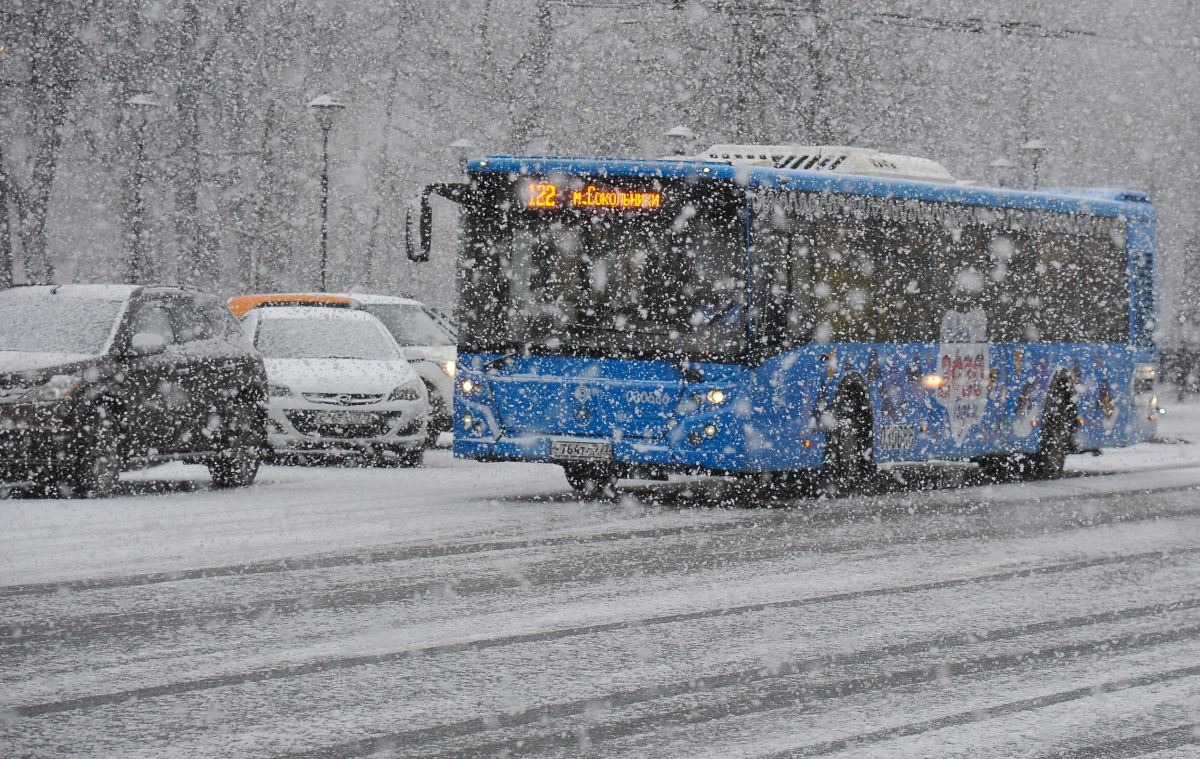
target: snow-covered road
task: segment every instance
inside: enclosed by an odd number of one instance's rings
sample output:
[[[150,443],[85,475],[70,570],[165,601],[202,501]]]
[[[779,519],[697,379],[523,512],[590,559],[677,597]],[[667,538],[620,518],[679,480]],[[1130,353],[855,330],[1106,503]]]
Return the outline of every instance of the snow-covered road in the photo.
[[[883,494],[822,501],[799,499],[747,510],[757,496],[720,479],[625,486],[617,503],[584,502],[573,495],[555,466],[462,463],[435,451],[421,470],[271,467],[246,491],[213,492],[199,469],[167,467],[128,478],[122,496],[102,501],[0,499],[0,756],[494,756],[1198,756],[1200,744],[1200,446],[1176,442],[1071,459],[1072,476],[1050,483],[979,486],[968,467],[917,467],[894,473],[905,482]],[[1188,406],[1165,418],[1164,437],[1200,440],[1200,406]]]

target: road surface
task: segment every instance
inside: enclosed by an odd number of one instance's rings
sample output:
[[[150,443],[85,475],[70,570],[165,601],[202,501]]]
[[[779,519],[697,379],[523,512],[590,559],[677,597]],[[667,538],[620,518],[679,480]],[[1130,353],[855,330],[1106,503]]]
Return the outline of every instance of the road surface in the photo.
[[[248,490],[213,492],[200,468],[166,467],[128,477],[120,497],[95,501],[0,498],[0,755],[163,757],[539,756],[772,757],[1022,756],[1051,757],[1200,757],[1200,446],[1176,442],[1070,461],[1071,477],[1043,484],[978,485],[969,467],[941,466],[898,469],[887,492],[828,500],[797,498],[772,502],[729,481],[701,479],[627,485],[616,503],[588,502],[573,495],[555,466],[457,462],[445,451],[431,452],[422,470],[269,466]],[[1200,407],[1189,407],[1163,427],[1168,438],[1200,438]]]

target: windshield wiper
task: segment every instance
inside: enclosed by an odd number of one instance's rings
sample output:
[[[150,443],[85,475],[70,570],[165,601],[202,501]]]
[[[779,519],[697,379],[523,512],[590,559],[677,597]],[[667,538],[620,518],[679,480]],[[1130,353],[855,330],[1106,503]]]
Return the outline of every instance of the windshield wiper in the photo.
[[[487,361],[482,365],[482,369],[486,372],[493,370],[503,365],[508,366],[513,359],[523,354],[528,352],[530,348],[535,347],[550,348],[549,342],[553,340],[561,343],[561,339],[554,337],[549,337],[540,340],[525,342],[521,348],[513,349],[494,359]]]

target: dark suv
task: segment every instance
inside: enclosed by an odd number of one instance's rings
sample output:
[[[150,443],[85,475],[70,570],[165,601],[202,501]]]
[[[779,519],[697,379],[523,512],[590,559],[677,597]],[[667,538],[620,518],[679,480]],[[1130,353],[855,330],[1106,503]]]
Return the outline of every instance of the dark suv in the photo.
[[[0,481],[30,481],[74,495],[101,496],[111,493],[122,470],[173,460],[207,464],[215,484],[222,487],[249,485],[254,479],[265,440],[265,374],[261,358],[247,343],[237,323],[217,298],[188,288],[114,285],[48,285],[0,289]]]

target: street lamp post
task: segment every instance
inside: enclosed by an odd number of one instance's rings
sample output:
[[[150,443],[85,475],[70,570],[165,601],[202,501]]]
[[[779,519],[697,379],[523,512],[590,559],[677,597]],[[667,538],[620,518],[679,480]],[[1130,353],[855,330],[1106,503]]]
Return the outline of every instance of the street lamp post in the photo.
[[[470,157],[478,148],[476,144],[470,140],[465,138],[460,138],[451,143],[449,147],[454,156],[460,173],[465,173],[467,163]]]
[[[1018,168],[1014,162],[1003,156],[988,164],[993,171],[998,186],[1002,188],[1007,187],[1006,178],[1011,175],[1014,170]]]
[[[665,137],[667,138],[670,155],[677,156],[682,156],[691,154],[698,136],[689,128],[682,125],[678,125],[665,132]]]
[[[1049,148],[1046,143],[1039,139],[1031,139],[1020,147],[1021,151],[1031,156],[1032,168],[1032,189],[1036,190],[1038,186],[1040,161]]]
[[[345,106],[327,94],[321,94],[308,103],[308,107],[314,109],[322,132],[321,213],[320,254],[320,291],[327,291],[328,233],[328,138],[335,114]]]
[[[144,227],[145,207],[144,193],[145,173],[145,139],[144,134],[150,113],[163,105],[149,93],[139,93],[125,101],[125,105],[132,109],[141,116],[136,129],[135,152],[132,185],[133,206],[130,224],[131,239],[126,262],[126,281],[131,284],[139,284],[144,274],[143,267],[146,260]]]

